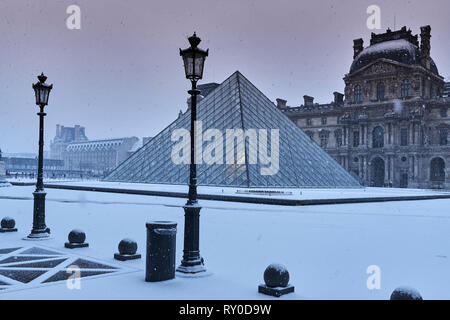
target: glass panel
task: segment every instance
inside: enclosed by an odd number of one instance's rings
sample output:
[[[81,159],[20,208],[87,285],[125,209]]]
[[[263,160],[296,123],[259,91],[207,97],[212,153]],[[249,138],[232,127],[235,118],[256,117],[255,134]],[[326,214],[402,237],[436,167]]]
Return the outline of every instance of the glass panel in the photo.
[[[203,74],[203,69],[205,58],[203,57],[199,57],[197,56],[195,60],[195,76],[200,79],[201,79]]]
[[[49,92],[47,88],[44,87],[40,89],[41,93],[40,96],[41,94],[41,103],[42,103],[46,105],[48,102],[48,94]]]
[[[41,99],[40,98],[40,89],[38,88],[36,88],[34,89],[35,93],[36,104],[40,104]]]
[[[192,77],[192,76],[194,72],[194,60],[192,56],[191,55],[189,56],[184,56],[184,60],[185,72],[187,78]]]

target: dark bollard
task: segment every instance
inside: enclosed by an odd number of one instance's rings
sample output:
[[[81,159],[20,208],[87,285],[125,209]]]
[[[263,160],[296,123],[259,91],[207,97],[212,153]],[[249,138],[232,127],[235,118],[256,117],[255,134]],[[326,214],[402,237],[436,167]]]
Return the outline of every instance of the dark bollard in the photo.
[[[420,294],[416,289],[407,287],[399,287],[395,289],[391,295],[390,300],[423,300],[422,296]]]
[[[73,229],[70,233],[69,232],[68,239],[70,241],[65,243],[65,247],[70,249],[88,247],[89,245],[90,244],[84,242],[86,238],[86,234],[82,231],[77,229]]]
[[[150,282],[154,282],[168,280],[175,278],[176,241],[177,223],[168,221],[154,221],[146,223],[147,233],[146,271],[145,281]]]
[[[141,258],[141,254],[136,254],[137,248],[137,242],[131,239],[125,239],[121,240],[118,246],[119,253],[115,253],[113,257],[117,260],[124,261],[130,260],[139,259]]]
[[[13,218],[9,217],[6,217],[1,220],[1,226],[0,231],[1,233],[12,232],[17,232],[18,230],[19,229],[15,228],[15,221]]]
[[[288,270],[283,265],[277,264],[270,264],[266,269],[264,273],[264,277],[265,285],[259,285],[258,292],[268,295],[279,297],[285,294],[294,292],[294,286],[288,284],[290,278]]]

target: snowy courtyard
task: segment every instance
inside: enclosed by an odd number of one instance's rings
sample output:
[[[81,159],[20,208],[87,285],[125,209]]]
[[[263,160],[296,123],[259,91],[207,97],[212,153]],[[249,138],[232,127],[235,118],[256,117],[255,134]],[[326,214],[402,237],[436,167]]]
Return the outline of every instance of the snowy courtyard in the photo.
[[[47,189],[46,220],[51,230],[52,239],[43,241],[23,241],[31,229],[33,206],[33,186],[0,187],[1,217],[8,216],[15,218],[18,232],[0,234],[0,249],[17,249],[16,253],[0,253],[0,299],[271,299],[258,293],[257,286],[263,282],[263,272],[270,263],[282,263],[290,272],[290,283],[295,286],[295,292],[279,299],[387,299],[396,287],[409,286],[417,289],[425,299],[450,299],[450,294],[446,288],[450,280],[449,268],[450,244],[448,233],[450,226],[449,199],[432,200],[308,206],[279,206],[202,200],[200,249],[210,276],[196,279],[182,278],[156,283],[145,282],[146,222],[150,220],[170,220],[178,223],[177,244],[177,264],[182,260],[184,213],[182,207],[186,200],[182,198],[159,197],[54,189]],[[67,260],[54,270],[34,268],[43,273],[27,283],[11,280],[2,272],[10,267],[16,270],[29,270],[26,266],[20,267],[20,263],[2,262],[5,258],[33,249],[49,251],[43,261],[59,261],[60,257]],[[88,270],[96,269],[111,271],[81,278],[81,288],[70,290],[65,281],[45,281],[79,258],[86,262]],[[371,188],[365,190],[341,191],[319,190],[302,192],[302,196],[317,197],[321,192],[326,196],[334,192],[350,194],[428,194],[428,191]],[[123,262],[112,259],[122,238],[135,239],[143,259]],[[89,248],[73,249],[64,248],[68,233],[75,228],[85,231]],[[367,267],[377,265],[381,272],[381,289],[369,290],[367,286]],[[294,196],[300,197],[300,190],[291,190]],[[185,192],[188,187],[178,187]],[[200,187],[199,194],[206,191]]]

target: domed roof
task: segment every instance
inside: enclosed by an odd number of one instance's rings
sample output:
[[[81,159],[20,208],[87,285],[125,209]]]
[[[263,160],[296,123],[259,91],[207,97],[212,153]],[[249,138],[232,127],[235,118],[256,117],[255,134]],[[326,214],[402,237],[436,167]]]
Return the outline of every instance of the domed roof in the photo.
[[[396,40],[386,41],[374,44],[366,48],[355,57],[350,69],[350,74],[360,69],[381,58],[387,59],[410,65],[420,65],[420,51],[418,47],[407,40],[403,39]],[[438,70],[432,58],[430,68],[432,72],[438,75]]]

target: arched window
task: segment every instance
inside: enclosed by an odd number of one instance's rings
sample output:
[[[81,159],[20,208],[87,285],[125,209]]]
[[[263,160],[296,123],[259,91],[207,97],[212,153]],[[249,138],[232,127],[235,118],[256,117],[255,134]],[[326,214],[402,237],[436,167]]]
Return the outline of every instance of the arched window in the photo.
[[[362,101],[362,90],[360,85],[356,85],[354,88],[354,102],[357,103]]]
[[[372,133],[372,142],[373,148],[380,148],[384,147],[384,130],[382,127],[378,126],[376,127],[375,127]]]
[[[383,82],[379,82],[381,83],[378,83],[377,88],[377,100],[383,100],[385,97],[385,84]]]
[[[406,79],[402,81],[401,90],[401,97],[404,98],[405,98],[410,96],[410,81],[407,79]]]
[[[445,163],[443,159],[441,158],[434,158],[431,160],[430,171],[430,180],[436,182],[444,182],[445,180]]]

